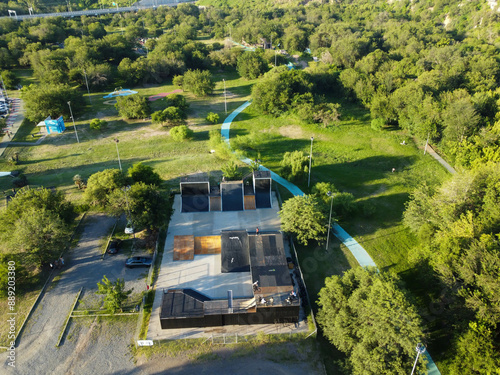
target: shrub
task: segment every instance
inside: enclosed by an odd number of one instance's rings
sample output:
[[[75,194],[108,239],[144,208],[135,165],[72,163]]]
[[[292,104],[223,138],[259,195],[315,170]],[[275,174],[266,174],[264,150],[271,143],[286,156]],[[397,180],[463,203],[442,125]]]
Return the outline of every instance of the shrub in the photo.
[[[194,132],[185,125],[181,125],[175,127],[170,130],[170,134],[173,139],[178,142],[186,140],[192,138]]]
[[[371,121],[371,128],[378,131],[382,130],[385,125],[385,120],[381,118],[376,118]]]
[[[219,121],[219,115],[215,113],[211,112],[209,112],[206,118],[207,121],[213,124],[217,124]]]
[[[107,127],[107,122],[96,118],[92,120],[91,121],[89,125],[91,130],[101,130]]]

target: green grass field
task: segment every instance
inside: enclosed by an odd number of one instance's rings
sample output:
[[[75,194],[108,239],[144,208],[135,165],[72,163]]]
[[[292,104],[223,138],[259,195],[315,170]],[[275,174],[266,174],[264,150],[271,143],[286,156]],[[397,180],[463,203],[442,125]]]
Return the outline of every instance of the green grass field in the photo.
[[[305,124],[292,116],[274,117],[260,115],[250,105],[231,125],[231,142],[252,159],[260,158],[263,165],[279,173],[279,164],[285,151],[301,150],[309,156],[310,138],[314,137],[311,185],[324,181],[332,182],[339,190],[353,193],[360,208],[359,212],[351,217],[343,219],[340,223],[369,253],[381,270],[391,270],[400,274],[419,302],[424,303],[428,295],[427,284],[419,282],[422,278],[412,261],[412,251],[418,244],[414,236],[403,226],[401,221],[406,202],[413,189],[424,182],[430,185],[438,184],[450,177],[445,169],[415,145],[412,140],[399,131],[376,131],[371,129],[369,113],[357,105],[342,101],[342,117],[337,126],[326,128],[315,125]],[[228,114],[249,99],[253,81],[242,80],[237,73],[215,73],[216,88],[212,96],[197,99],[188,93],[183,93],[190,104],[187,122],[195,133],[192,141],[175,142],[168,136],[168,129],[144,120],[122,120],[113,104],[106,104],[103,96],[110,92],[91,93],[92,107],[86,94],[87,107],[83,115],[75,116],[80,142],[76,142],[74,128],[70,122],[66,122],[67,130],[62,134],[48,136],[40,145],[8,147],[0,161],[1,170],[19,169],[25,173],[31,185],[54,186],[65,191],[71,201],[80,202],[83,194],[75,188],[72,178],[77,173],[87,178],[93,173],[109,168],[118,168],[115,138],[119,139],[118,145],[122,166],[125,171],[135,163],[140,162],[153,166],[165,181],[166,188],[177,188],[180,176],[203,171],[219,177],[222,161],[209,152],[208,131],[221,125],[209,125],[205,119],[209,111],[219,113],[222,122],[225,117],[222,78],[226,82]],[[329,249],[325,252],[322,245],[298,246],[297,250],[313,305],[326,277],[339,274],[358,264],[348,250],[332,237]],[[178,87],[167,85],[134,88],[140,95],[149,96],[172,91]],[[93,117],[108,121],[108,127],[100,131],[91,131],[88,124]],[[306,177],[294,182],[307,194],[309,190]],[[19,153],[20,163],[14,167],[7,161],[15,152]],[[11,180],[3,179],[0,183],[0,190],[11,190]],[[163,99],[151,103],[153,111],[166,107]],[[25,140],[33,131],[34,123],[21,130]],[[30,73],[20,72],[24,83],[31,82]],[[372,207],[371,215],[363,214],[365,206]],[[280,189],[283,199],[289,197],[288,193]],[[408,145],[400,144],[404,139]]]

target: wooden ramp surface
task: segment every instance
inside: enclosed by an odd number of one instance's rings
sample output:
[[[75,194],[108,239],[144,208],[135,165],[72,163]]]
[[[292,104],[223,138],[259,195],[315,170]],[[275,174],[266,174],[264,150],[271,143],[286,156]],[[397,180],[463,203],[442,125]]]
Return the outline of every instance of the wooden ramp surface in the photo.
[[[255,210],[256,208],[256,204],[255,195],[245,195],[244,198],[244,209],[247,210]]]
[[[217,254],[221,253],[221,236],[200,236],[194,238],[194,252],[196,255],[205,254]]]
[[[181,236],[174,236],[174,250],[173,259],[174,261],[183,260],[190,260],[194,259],[194,236],[190,235],[185,235]]]

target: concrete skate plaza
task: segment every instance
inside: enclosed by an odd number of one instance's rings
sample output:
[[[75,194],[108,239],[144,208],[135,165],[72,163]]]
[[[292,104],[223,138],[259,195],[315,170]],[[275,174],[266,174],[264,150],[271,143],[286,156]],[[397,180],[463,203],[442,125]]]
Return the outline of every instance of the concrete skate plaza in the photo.
[[[245,230],[249,232],[254,232],[258,226],[260,234],[269,231],[279,231],[281,223],[278,214],[279,206],[274,192],[272,198],[272,208],[242,211],[181,212],[181,195],[176,195],[174,199],[174,211],[169,226],[161,266],[157,280],[155,298],[147,338],[153,340],[204,337],[216,332],[228,332],[242,334],[250,334],[260,330],[271,333],[279,333],[280,329],[273,325],[233,326],[162,330],[160,324],[160,310],[163,294],[167,289],[191,288],[213,299],[227,299],[227,290],[232,290],[235,298],[253,298],[251,272],[239,272],[221,273],[221,254],[195,255],[193,260],[183,261],[174,261],[174,236],[183,235],[205,236],[220,235],[222,230]],[[307,328],[307,323],[301,321],[298,329]],[[287,254],[289,254],[288,246],[285,246]]]

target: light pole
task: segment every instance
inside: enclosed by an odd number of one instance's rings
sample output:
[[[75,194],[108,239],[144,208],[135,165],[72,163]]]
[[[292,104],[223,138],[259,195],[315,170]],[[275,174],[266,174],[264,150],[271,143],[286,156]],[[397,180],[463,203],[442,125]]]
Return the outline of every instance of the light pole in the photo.
[[[311,137],[311,143],[309,159],[309,166],[308,183],[308,188],[310,185],[311,167],[312,165],[312,149],[314,137]]]
[[[122,171],[122,168],[120,158],[118,146],[119,141],[116,137],[114,140],[115,144],[116,142],[116,147],[118,159],[120,171]]]
[[[420,354],[423,354],[426,350],[425,346],[423,344],[419,343],[418,343],[416,348],[417,354],[415,362],[412,370],[411,375],[413,375],[417,364],[418,359]]]
[[[77,140],[78,144],[79,142],[80,144],[78,135],[77,131],[76,126],[72,112],[71,106],[70,103],[72,102],[68,101],[67,103],[69,107],[72,121],[74,126],[75,133]]]
[[[334,194],[330,191],[326,193],[330,198],[331,196],[331,204],[329,220],[327,236],[326,247],[325,251],[328,251],[329,237],[331,226],[332,211],[333,205],[333,200]]]
[[[88,92],[90,105],[92,106],[91,98],[90,93],[88,82],[88,81],[85,69],[83,71],[85,79]]]
[[[279,42],[275,50],[275,68],[277,65],[277,49],[280,45],[280,44]]]
[[[225,79],[223,79],[224,87],[224,94],[225,108],[225,112],[227,115],[227,101],[226,92]]]

